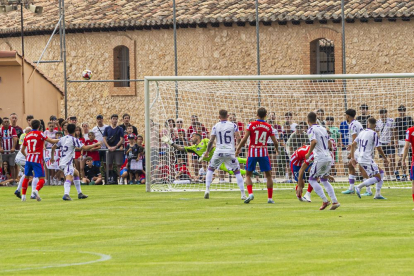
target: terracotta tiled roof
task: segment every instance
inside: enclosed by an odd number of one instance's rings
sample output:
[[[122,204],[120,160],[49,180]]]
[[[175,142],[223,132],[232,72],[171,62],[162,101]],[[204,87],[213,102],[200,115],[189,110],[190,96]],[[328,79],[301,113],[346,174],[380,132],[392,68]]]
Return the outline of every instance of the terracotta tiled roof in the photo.
[[[52,80],[48,77],[47,77],[45,73],[44,73],[38,68],[36,69],[40,75],[50,83],[63,95],[64,95],[64,93],[62,89]],[[21,56],[15,51],[0,51],[0,58],[14,58],[17,56],[21,58]],[[33,69],[37,66],[33,63],[25,59],[25,62],[30,65]],[[26,73],[29,74],[31,74],[31,72]]]
[[[172,0],[65,0],[67,29],[126,27],[169,25],[173,23]],[[255,0],[177,0],[177,24],[228,22],[247,22],[255,20]],[[278,21],[339,19],[341,14],[340,7],[341,0],[259,0],[260,21]],[[395,18],[412,17],[414,13],[414,0],[346,0],[345,11],[346,17],[351,19],[368,18]],[[58,0],[34,0],[34,4],[44,6],[43,15],[35,15],[25,10],[24,14],[26,31],[39,31],[52,30],[57,21],[58,9]],[[0,15],[0,33],[15,33],[20,31],[20,11],[14,11]]]

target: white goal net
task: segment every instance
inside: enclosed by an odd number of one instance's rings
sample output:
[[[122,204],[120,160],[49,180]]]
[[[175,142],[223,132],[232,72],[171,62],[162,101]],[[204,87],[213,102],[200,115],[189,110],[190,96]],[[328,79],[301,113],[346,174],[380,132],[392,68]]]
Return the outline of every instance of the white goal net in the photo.
[[[197,132],[204,138],[209,138],[211,129],[218,121],[218,113],[220,109],[226,109],[230,115],[229,119],[238,125],[242,137],[249,122],[256,119],[257,108],[263,107],[268,111],[267,120],[273,127],[279,142],[280,154],[276,155],[273,146],[269,145],[269,154],[271,161],[275,189],[295,188],[296,183],[290,169],[290,156],[304,144],[308,144],[306,118],[307,114],[312,111],[317,113],[319,122],[328,129],[335,146],[332,152],[333,157],[331,174],[334,178],[333,187],[348,188],[347,148],[349,141],[348,125],[345,119],[345,109],[356,109],[356,118],[365,127],[370,116],[378,120],[377,129],[383,148],[391,162],[386,167],[376,152],[375,161],[386,173],[384,187],[410,187],[409,174],[411,152],[408,158],[405,172],[399,162],[404,144],[405,132],[407,128],[413,126],[414,74],[381,74],[376,75],[273,76],[195,77],[149,77],[145,78],[146,102],[146,166],[148,191],[201,191],[205,189],[205,173],[208,165],[208,161],[198,162],[199,156],[191,152],[180,151],[161,141],[161,137],[167,135],[177,144],[190,148],[192,133]],[[212,190],[239,190],[235,178],[227,172],[219,170],[215,172]],[[257,168],[254,179],[254,189],[266,189],[264,174]],[[241,164],[246,156],[245,149],[240,157]]]

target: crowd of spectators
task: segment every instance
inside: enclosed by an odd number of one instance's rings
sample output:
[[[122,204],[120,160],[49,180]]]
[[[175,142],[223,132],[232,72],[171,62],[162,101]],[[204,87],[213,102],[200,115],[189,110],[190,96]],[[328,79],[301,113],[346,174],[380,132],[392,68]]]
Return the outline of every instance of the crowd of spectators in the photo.
[[[41,119],[41,130],[49,137],[53,139],[67,135],[67,125],[71,123],[76,125],[75,136],[84,144],[88,145],[98,142],[102,142],[101,150],[77,151],[74,157],[74,163],[81,175],[82,183],[89,184],[145,184],[145,152],[144,139],[136,127],[131,124],[131,118],[129,114],[123,114],[121,119],[116,113],[104,120],[102,115],[96,115],[96,125],[91,128],[88,123],[78,123],[76,115],[65,119],[51,115],[46,125]],[[210,133],[206,125],[200,122],[197,115],[191,115],[190,124],[186,129],[184,118],[170,119],[166,120],[164,126],[158,126],[151,121],[151,150],[150,154],[154,173],[155,182],[169,182],[173,180],[181,180],[204,181],[207,162],[199,162],[196,154],[171,149],[168,144],[162,143],[160,137],[167,135],[178,145],[185,146],[191,146],[193,133],[197,133],[203,138],[209,138]],[[304,121],[295,122],[293,112],[285,112],[283,124],[277,122],[275,112],[270,112],[267,121],[271,125],[279,143],[279,155],[276,155],[275,147],[270,140],[268,150],[272,165],[272,172],[274,176],[284,176],[286,182],[293,182],[290,167],[290,156],[299,148],[308,143],[307,125]],[[381,146],[391,163],[384,165],[386,173],[386,180],[407,180],[406,172],[402,170],[402,165],[396,157],[402,156],[405,139],[405,133],[408,128],[414,125],[413,119],[407,115],[405,106],[401,105],[397,108],[399,116],[395,118],[390,118],[386,109],[377,110],[379,117],[376,130],[379,134]],[[19,176],[20,170],[15,162],[15,156],[21,145],[26,134],[18,124],[18,116],[13,112],[9,117],[0,118],[0,140],[1,165],[0,172],[0,185],[6,185],[16,182]],[[318,123],[326,127],[333,144],[333,174],[340,171],[342,175],[347,175],[348,166],[349,142],[348,124],[345,120],[337,123],[334,117],[325,115],[324,109],[320,109],[316,111],[318,118]],[[371,116],[368,105],[363,104],[359,107],[360,115],[356,118],[364,127]],[[49,169],[51,185],[59,185],[64,178],[63,173],[57,170]],[[243,139],[247,122],[238,121],[235,113],[229,113],[229,120],[237,125]],[[25,125],[29,126],[34,117],[28,114]],[[219,172],[220,181],[224,181],[225,173]],[[247,157],[245,148],[241,153],[242,157]],[[51,145],[47,142],[44,149],[50,149]],[[108,165],[109,175],[104,174]]]

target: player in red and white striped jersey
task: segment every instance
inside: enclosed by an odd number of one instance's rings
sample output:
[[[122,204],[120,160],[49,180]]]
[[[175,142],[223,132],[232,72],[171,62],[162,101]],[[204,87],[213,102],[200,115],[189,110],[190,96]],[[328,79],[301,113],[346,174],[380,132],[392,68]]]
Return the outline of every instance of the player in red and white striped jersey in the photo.
[[[240,155],[241,148],[245,145],[246,141],[250,138],[246,168],[246,179],[247,189],[249,193],[249,197],[243,202],[248,203],[254,199],[251,177],[257,163],[259,163],[261,171],[265,173],[267,180],[268,199],[268,203],[274,203],[272,198],[273,192],[273,183],[270,160],[268,155],[267,142],[269,138],[272,140],[275,146],[276,153],[278,153],[278,143],[272,131],[272,126],[264,121],[268,111],[263,107],[258,109],[257,114],[257,120],[249,124],[244,137],[238,146],[236,152],[236,156]]]
[[[36,188],[33,192],[38,202],[41,200],[38,193],[43,186],[45,182],[45,172],[43,166],[43,158],[44,140],[52,144],[56,144],[60,140],[56,139],[52,139],[48,137],[42,132],[38,130],[40,126],[40,120],[32,120],[31,123],[33,131],[26,135],[21,150],[22,154],[26,156],[25,173],[25,178],[22,184],[22,201],[26,201],[26,193],[30,176],[33,176],[34,171],[34,177],[39,178]]]
[[[290,160],[290,167],[296,181],[298,182],[299,180],[299,176],[301,168],[304,167],[301,179],[306,180],[305,173],[303,172],[307,172],[310,166],[310,163],[312,163],[314,158],[313,153],[307,161],[305,155],[309,152],[310,147],[309,145],[305,145],[298,149],[291,155]],[[301,195],[296,197],[301,201],[304,201],[311,202],[311,198],[310,195],[313,189],[311,185],[309,184],[308,183],[308,188],[306,194],[302,197]],[[296,190],[298,188],[297,184],[296,186]]]

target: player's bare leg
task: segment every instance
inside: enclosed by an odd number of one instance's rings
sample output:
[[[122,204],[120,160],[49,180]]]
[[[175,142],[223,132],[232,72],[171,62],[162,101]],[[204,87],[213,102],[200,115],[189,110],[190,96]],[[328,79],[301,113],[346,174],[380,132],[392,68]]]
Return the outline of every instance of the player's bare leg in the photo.
[[[252,188],[252,180],[251,178],[253,174],[254,173],[250,171],[246,171],[246,176],[245,180],[247,188],[249,195],[247,199],[243,202],[247,204],[248,203],[254,199],[254,196]]]
[[[266,171],[265,174],[267,181],[268,200],[268,203],[274,204],[273,195],[273,182],[271,170],[270,171]]]

